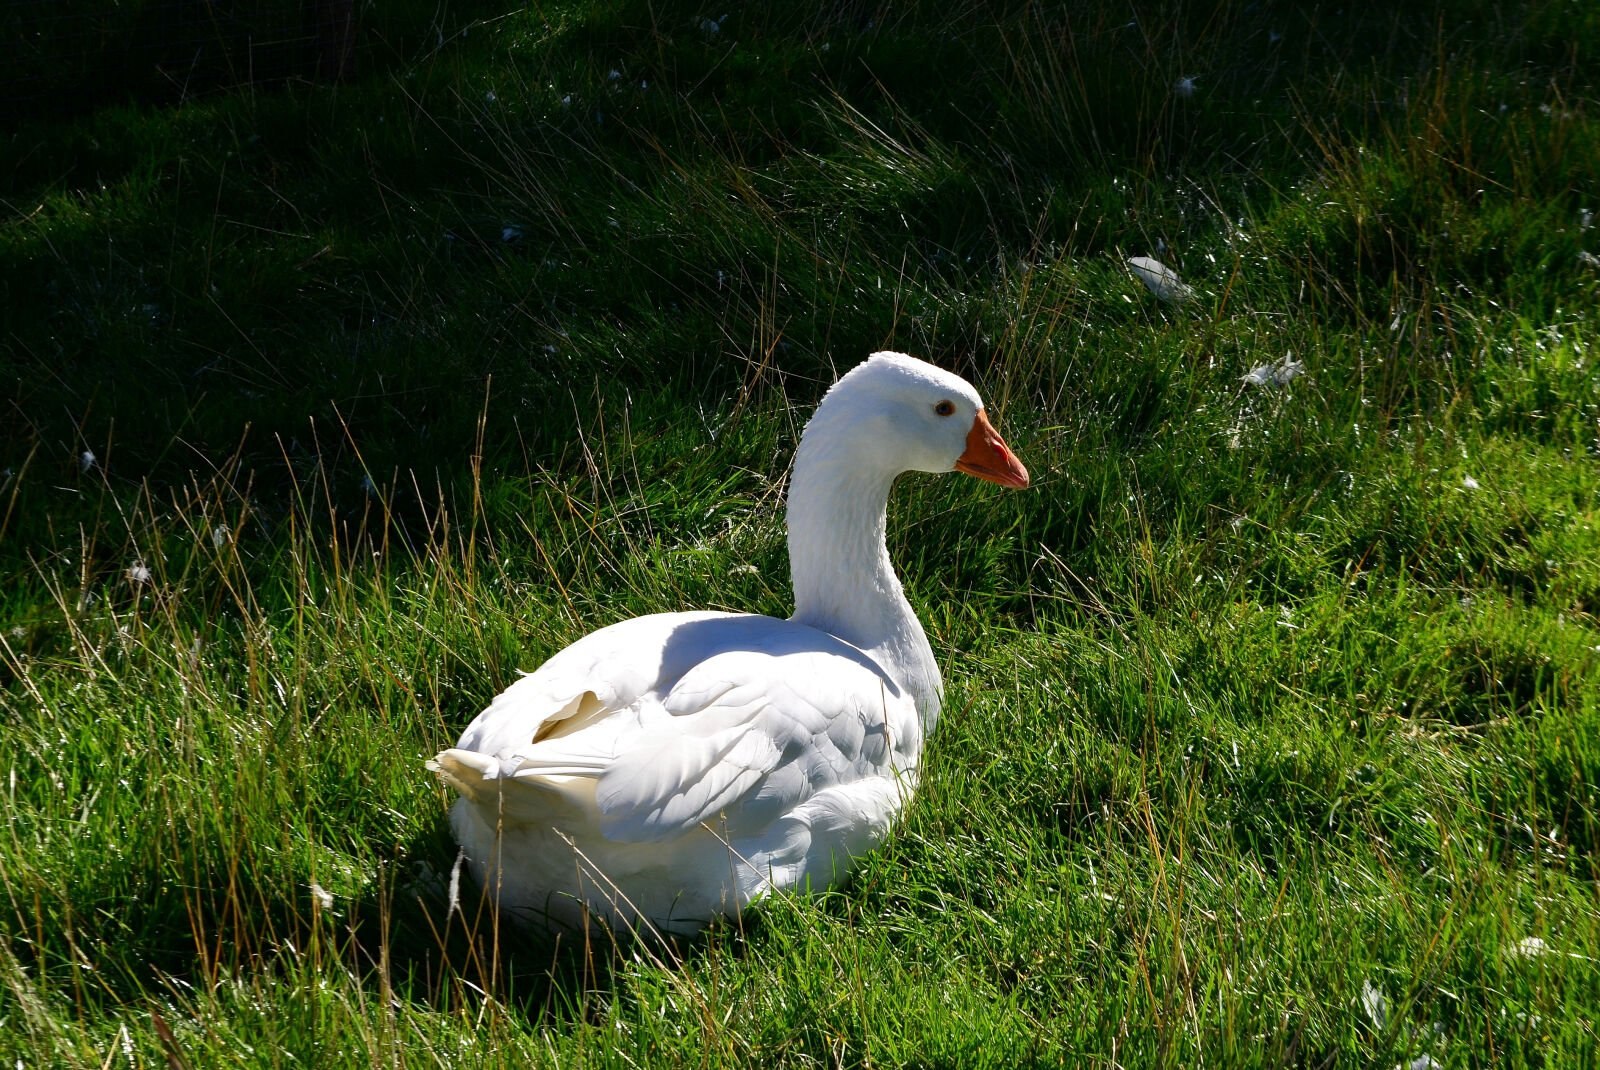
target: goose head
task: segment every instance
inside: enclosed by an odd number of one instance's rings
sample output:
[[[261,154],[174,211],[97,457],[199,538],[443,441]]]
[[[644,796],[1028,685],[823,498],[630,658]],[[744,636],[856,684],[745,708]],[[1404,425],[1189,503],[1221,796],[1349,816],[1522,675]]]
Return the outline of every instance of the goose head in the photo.
[[[893,476],[906,471],[941,473],[959,471],[1006,487],[1025,488],[1030,475],[991,424],[976,389],[959,376],[901,353],[879,352],[843,376],[826,395],[802,437],[802,452],[810,449],[833,455],[875,475]]]

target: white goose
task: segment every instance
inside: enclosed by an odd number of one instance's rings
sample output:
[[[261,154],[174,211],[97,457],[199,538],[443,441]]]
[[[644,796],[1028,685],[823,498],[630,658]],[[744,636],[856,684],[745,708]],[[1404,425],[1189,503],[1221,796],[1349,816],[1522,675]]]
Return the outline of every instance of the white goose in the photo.
[[[576,928],[598,919],[615,928],[690,933],[776,889],[824,889],[846,876],[853,859],[879,844],[916,786],[921,749],[940,711],[942,680],[923,629],[904,595],[884,545],[886,505],[891,484],[902,471],[963,472],[1009,487],[1027,487],[1029,475],[991,425],[974,388],[957,376],[900,353],[878,353],[838,380],[808,423],[798,448],[786,508],[796,611],[792,619],[714,612],[663,613],[619,622],[582,638],[500,694],[429,767],[460,794],[451,822],[475,876],[500,906],[519,919]]]

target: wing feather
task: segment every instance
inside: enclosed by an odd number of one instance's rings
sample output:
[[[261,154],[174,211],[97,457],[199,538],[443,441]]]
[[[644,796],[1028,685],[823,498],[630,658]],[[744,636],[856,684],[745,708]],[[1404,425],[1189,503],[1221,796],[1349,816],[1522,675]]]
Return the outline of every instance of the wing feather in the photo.
[[[660,733],[653,746],[636,749],[620,757],[600,778],[596,787],[596,801],[601,813],[601,831],[611,839],[632,842],[652,840],[711,821],[738,802],[776,768],[781,755],[770,739],[752,726],[738,726],[706,737]]]
[[[665,838],[704,824],[736,833],[765,826],[825,787],[853,779],[885,760],[883,692],[877,677],[854,661],[821,653],[773,655],[743,651],[711,658],[683,678],[662,703],[672,719],[659,729],[639,734],[601,775],[595,792],[603,833],[613,839],[634,842]]]
[[[706,825],[734,836],[761,831],[825,789],[888,771],[905,725],[917,725],[914,701],[859,650],[804,626],[763,617],[688,614],[639,619],[593,633],[502,694],[465,732],[460,747],[495,756],[493,767],[451,769],[459,780],[495,777],[506,788],[557,788],[575,798],[578,783],[593,784],[592,812],[604,837],[625,843],[665,840]]]

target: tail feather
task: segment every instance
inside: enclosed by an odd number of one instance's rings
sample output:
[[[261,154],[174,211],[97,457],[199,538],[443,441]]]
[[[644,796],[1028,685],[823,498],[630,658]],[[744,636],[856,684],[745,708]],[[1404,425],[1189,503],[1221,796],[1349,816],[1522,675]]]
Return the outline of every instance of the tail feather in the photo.
[[[592,805],[594,780],[588,768],[548,766],[519,757],[504,759],[461,748],[453,748],[439,753],[426,765],[471,805],[532,818],[549,807],[553,795],[567,802]]]
[[[500,781],[505,774],[500,761],[494,757],[470,750],[450,749],[438,753],[433,759],[427,762],[427,768],[439,775],[442,781],[463,797],[476,804],[492,800],[500,791]]]

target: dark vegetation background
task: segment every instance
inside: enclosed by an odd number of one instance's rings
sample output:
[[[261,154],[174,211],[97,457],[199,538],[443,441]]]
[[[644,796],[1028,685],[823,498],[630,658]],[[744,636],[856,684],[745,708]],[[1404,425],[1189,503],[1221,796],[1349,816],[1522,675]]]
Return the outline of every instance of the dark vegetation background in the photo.
[[[384,5],[360,8],[348,85],[318,84],[313,35],[297,31],[328,4],[11,3],[13,103],[3,175],[11,212],[4,271],[5,349],[14,365],[12,467],[38,446],[61,464],[113,448],[125,477],[181,477],[196,456],[230,456],[247,424],[254,468],[338,410],[378,471],[465,462],[491,374],[499,391],[525,398],[580,375],[699,397],[743,379],[749,360],[814,376],[891,340],[959,364],[998,347],[977,306],[920,297],[1044,255],[1092,259],[1212,232],[1225,186],[1228,215],[1269,210],[1297,185],[1332,171],[1371,182],[1342,156],[1361,138],[1394,139],[1423,166],[1384,194],[1379,216],[1286,222],[1278,245],[1306,257],[1274,266],[1315,286],[1316,315],[1381,319],[1401,290],[1431,282],[1494,287],[1529,320],[1542,320],[1564,296],[1540,265],[1578,285],[1583,173],[1571,170],[1592,136],[1583,122],[1531,143],[1522,116],[1558,97],[1592,21],[1580,6],[1477,4],[1371,9],[1315,4],[1164,4],[1124,7],[839,4],[734,11],[709,33],[695,5]],[[549,406],[539,428],[488,427],[495,455],[529,448],[528,434],[566,436],[567,407]],[[1108,391],[1140,427],[1160,418],[1148,387],[1113,374]],[[1514,174],[1515,196],[1452,231],[1451,220]],[[696,233],[683,210],[730,216],[721,233]],[[1463,71],[1490,55],[1497,74],[1485,83]],[[1193,75],[1196,97],[1176,96],[1174,81]],[[1441,144],[1462,145],[1466,159],[1440,158]],[[1499,161],[1514,143],[1535,155]],[[1513,209],[1537,199],[1532,224]]]

